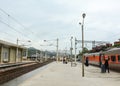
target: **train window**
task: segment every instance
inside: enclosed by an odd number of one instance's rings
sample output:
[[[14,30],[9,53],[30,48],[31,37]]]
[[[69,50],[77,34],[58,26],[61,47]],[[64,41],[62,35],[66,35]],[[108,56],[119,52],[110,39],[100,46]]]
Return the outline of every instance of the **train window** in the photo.
[[[120,55],[118,55],[118,62],[120,62]]]
[[[115,62],[116,60],[116,56],[111,56],[111,61]]]
[[[94,60],[95,59],[95,55],[93,55]]]

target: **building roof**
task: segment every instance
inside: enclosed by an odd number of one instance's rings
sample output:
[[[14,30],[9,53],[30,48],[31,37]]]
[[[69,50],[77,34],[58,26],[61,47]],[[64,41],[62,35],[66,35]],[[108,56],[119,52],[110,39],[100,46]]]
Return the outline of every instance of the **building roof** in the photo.
[[[16,47],[24,49],[26,49],[26,47],[22,46],[12,43],[6,41],[0,40],[0,44],[8,46]]]

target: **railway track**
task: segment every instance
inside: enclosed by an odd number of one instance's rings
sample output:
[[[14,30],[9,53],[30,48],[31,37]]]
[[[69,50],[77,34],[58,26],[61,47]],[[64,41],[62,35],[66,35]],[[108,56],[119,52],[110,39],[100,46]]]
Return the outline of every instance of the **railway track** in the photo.
[[[49,60],[47,61],[46,61],[42,63],[34,62],[24,63],[10,64],[0,66],[0,84],[2,84],[15,78],[29,72],[40,67],[50,63],[54,61],[53,60]]]

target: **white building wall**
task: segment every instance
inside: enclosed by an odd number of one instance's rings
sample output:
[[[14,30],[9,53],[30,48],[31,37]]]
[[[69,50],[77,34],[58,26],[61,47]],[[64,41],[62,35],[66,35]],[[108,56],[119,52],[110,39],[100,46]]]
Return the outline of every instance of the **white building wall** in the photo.
[[[18,58],[16,58],[17,63],[18,62],[22,62],[22,50],[20,49],[18,49]]]
[[[14,48],[10,48],[10,63],[15,63],[16,59],[16,49]]]
[[[1,60],[1,62],[9,62],[9,48],[3,47],[2,47]]]

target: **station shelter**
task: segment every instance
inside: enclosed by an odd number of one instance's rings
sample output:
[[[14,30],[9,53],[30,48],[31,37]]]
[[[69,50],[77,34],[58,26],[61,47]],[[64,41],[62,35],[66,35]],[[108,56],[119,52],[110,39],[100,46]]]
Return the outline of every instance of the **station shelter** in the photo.
[[[18,44],[15,44],[1,40],[0,41],[0,64],[5,63],[11,63],[22,62],[23,52],[27,49],[25,47],[17,45]]]

